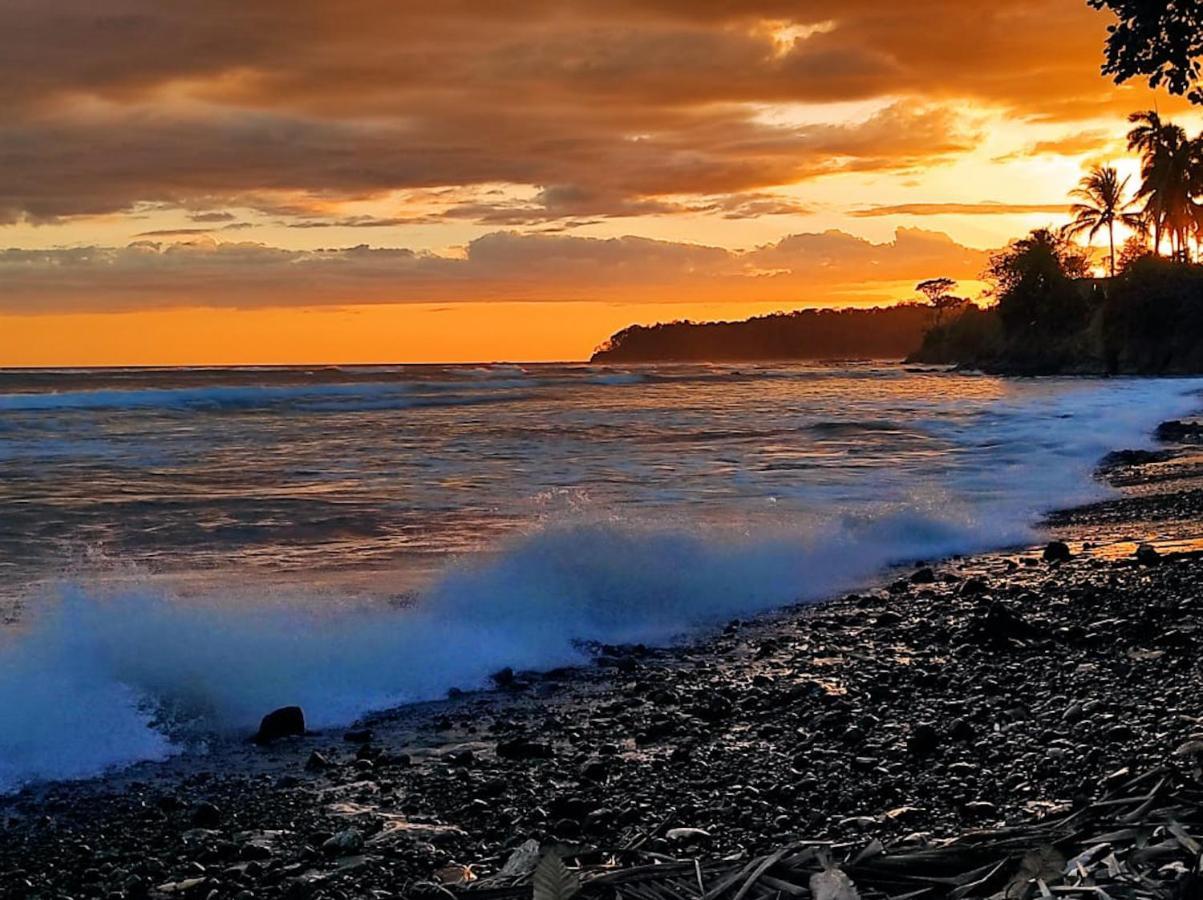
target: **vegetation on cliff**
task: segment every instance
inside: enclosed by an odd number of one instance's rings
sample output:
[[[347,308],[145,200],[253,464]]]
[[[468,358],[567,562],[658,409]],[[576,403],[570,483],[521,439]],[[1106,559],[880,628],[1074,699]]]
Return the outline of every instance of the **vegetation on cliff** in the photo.
[[[905,303],[887,307],[836,309],[810,309],[758,317],[739,322],[698,323],[682,321],[646,326],[634,325],[616,333],[595,352],[591,361],[609,363],[706,361],[803,360],[850,358],[902,359],[919,345],[932,322],[931,308],[919,303]]]

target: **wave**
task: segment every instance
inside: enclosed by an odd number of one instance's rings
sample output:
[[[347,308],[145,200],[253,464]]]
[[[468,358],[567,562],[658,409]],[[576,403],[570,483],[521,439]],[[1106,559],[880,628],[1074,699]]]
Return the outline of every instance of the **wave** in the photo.
[[[175,599],[149,591],[104,598],[76,585],[22,629],[24,634],[0,658],[0,792],[34,780],[84,777],[139,760],[164,758],[204,734],[249,734],[264,713],[283,704],[300,704],[315,729],[346,724],[371,711],[444,696],[449,687],[481,688],[499,668],[539,669],[585,662],[581,641],[664,644],[735,616],[822,597],[852,587],[888,563],[963,551],[1019,534],[975,536],[961,524],[908,514],[877,520],[846,520],[827,532],[734,540],[731,536],[602,524],[554,528],[525,538],[485,561],[449,570],[412,608],[323,611],[293,603],[250,611]]]

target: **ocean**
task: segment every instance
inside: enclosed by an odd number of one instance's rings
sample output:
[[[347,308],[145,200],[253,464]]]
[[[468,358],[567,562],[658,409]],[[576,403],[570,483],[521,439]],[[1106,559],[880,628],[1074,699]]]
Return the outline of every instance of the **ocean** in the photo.
[[[583,661],[586,641],[669,643],[745,616],[858,588],[891,566],[1038,541],[1042,513],[1110,495],[1093,473],[1105,452],[1149,446],[1156,423],[1195,411],[1203,380],[1005,379],[856,362],[844,365],[705,365],[611,368],[576,365],[401,366],[0,371],[0,792],[45,779],[88,777],[115,766],[196,750],[215,736],[247,734],[275,706],[301,704],[313,728],[346,725],[367,712],[487,685],[489,674],[505,666],[540,669]]]

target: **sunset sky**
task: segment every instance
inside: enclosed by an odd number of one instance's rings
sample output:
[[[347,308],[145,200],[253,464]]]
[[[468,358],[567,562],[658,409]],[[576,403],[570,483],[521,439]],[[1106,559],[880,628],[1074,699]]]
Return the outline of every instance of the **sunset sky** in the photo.
[[[737,317],[800,306],[880,303],[909,298],[915,281],[944,274],[976,284],[988,251],[1034,227],[1065,222],[1066,195],[1092,162],[1113,161],[1134,172],[1123,146],[1127,112],[1156,105],[1194,131],[1202,124],[1180,101],[1136,85],[1116,87],[1099,74],[1108,16],[1077,0],[510,0],[206,1],[123,0],[7,0],[0,16],[0,365],[173,364],[581,359],[614,330],[634,322]]]

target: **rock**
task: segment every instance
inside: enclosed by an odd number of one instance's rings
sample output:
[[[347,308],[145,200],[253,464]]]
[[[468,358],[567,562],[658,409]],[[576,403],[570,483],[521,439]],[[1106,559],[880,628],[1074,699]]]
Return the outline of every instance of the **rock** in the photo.
[[[608,760],[598,757],[590,757],[579,769],[582,779],[590,781],[600,781],[604,780],[610,769],[611,765]]]
[[[985,819],[997,816],[998,812],[997,807],[993,803],[985,801],[973,801],[966,804],[963,809],[964,814],[969,818],[980,819]]]
[[[1105,456],[1101,465],[1103,469],[1125,466],[1136,466],[1165,461],[1173,457],[1168,451],[1122,450],[1110,453]]]
[[[912,754],[918,756],[925,756],[935,751],[940,743],[939,733],[934,726],[929,723],[921,723],[913,727],[907,739],[907,750]]]
[[[217,828],[221,824],[222,814],[218,807],[212,803],[207,801],[198,802],[193,808],[190,819],[192,825],[198,828],[211,829]]]
[[[373,739],[373,734],[372,729],[364,728],[347,731],[343,736],[344,741],[351,743],[363,744],[370,743]]]
[[[511,667],[504,667],[504,668],[492,674],[490,677],[497,688],[504,689],[511,687],[515,684],[516,678],[514,671]]]
[[[931,567],[922,567],[913,573],[910,577],[910,581],[914,584],[932,584],[936,582],[936,577],[934,571]]]
[[[712,838],[711,834],[704,829],[691,827],[680,827],[669,829],[665,834],[665,838],[671,843],[677,845],[686,845],[696,843],[709,843]]]
[[[531,741],[525,738],[517,738],[512,740],[499,742],[496,746],[497,757],[510,760],[548,759],[554,757],[554,750],[549,744]]]
[[[258,731],[254,738],[255,742],[261,744],[267,744],[277,739],[290,736],[303,736],[305,732],[305,720],[303,710],[298,706],[289,706],[274,710],[263,717]]]
[[[988,585],[983,579],[974,577],[965,580],[961,585],[958,591],[958,595],[963,597],[976,596],[983,594],[987,591]]]
[[[1160,424],[1156,430],[1156,438],[1163,442],[1191,443],[1203,440],[1203,423],[1172,420]]]
[[[330,768],[331,764],[327,758],[314,749],[309,756],[304,767],[308,771],[315,772],[324,771]]]
[[[1162,560],[1162,556],[1152,545],[1146,544],[1141,544],[1135,552],[1135,558],[1138,563],[1143,566],[1157,566]]]
[[[335,834],[323,842],[321,846],[322,851],[328,855],[335,856],[344,856],[353,855],[363,849],[364,839],[360,831],[354,828],[349,828]]]
[[[1072,559],[1072,555],[1068,546],[1065,542],[1056,540],[1048,543],[1043,552],[1042,558],[1047,563],[1057,563],[1066,562]]]
[[[972,740],[975,735],[975,730],[972,724],[963,718],[959,717],[952,721],[949,730],[949,735],[953,740],[962,741]]]

